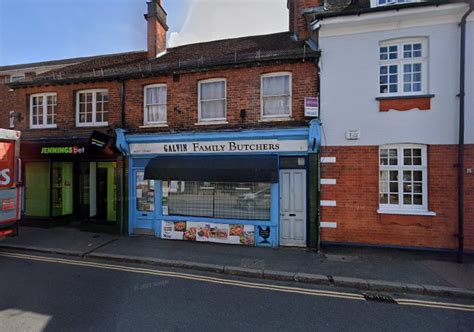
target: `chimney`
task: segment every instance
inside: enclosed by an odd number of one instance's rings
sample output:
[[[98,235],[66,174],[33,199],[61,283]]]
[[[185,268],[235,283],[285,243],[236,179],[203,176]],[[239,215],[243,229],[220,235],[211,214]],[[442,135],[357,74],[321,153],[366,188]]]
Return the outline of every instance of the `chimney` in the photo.
[[[298,40],[304,40],[309,37],[309,33],[307,28],[307,24],[303,15],[302,16],[302,11],[307,8],[311,8],[318,7],[322,5],[322,0],[287,0],[287,7],[289,10],[289,31],[294,33]]]
[[[168,29],[166,22],[166,18],[167,14],[164,10],[162,6],[162,0],[152,0],[147,3],[147,14],[144,15],[147,22],[147,43],[148,59],[154,59],[160,53],[166,51],[166,33]]]

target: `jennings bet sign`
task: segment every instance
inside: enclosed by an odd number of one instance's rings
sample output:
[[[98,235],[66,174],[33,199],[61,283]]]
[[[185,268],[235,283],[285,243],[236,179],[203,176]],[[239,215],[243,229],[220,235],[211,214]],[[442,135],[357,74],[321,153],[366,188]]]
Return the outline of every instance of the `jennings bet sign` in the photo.
[[[236,153],[287,152],[307,152],[308,145],[306,140],[287,140],[266,139],[262,140],[246,140],[224,141],[204,141],[161,143],[134,143],[130,145],[131,154],[165,154],[200,153]]]
[[[57,154],[73,154],[71,155],[79,154],[83,154],[85,151],[85,147],[71,146],[67,147],[42,147],[40,152],[42,155]]]

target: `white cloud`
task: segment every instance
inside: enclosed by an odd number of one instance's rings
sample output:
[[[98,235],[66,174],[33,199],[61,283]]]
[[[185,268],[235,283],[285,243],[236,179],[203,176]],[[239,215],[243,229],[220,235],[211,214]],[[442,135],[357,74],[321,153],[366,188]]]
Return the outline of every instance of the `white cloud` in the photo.
[[[170,32],[168,43],[170,47],[199,42],[222,39],[279,32],[288,30],[288,11],[286,5],[287,0],[192,0],[187,16],[182,28],[180,32],[174,31]]]

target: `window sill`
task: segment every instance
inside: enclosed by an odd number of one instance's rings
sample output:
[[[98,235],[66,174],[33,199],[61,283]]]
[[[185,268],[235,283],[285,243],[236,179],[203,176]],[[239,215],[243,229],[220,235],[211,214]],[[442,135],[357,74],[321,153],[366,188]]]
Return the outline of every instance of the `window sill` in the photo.
[[[138,127],[141,128],[159,128],[168,127],[168,124],[166,123],[158,123],[154,124],[146,124]]]
[[[433,98],[436,96],[433,94],[422,94],[418,95],[397,95],[383,96],[379,96],[375,98],[377,101],[384,100],[390,100],[409,99],[418,99],[429,98]]]
[[[30,126],[30,129],[56,129],[57,127],[57,125],[49,125],[45,126]]]
[[[76,124],[76,127],[80,128],[94,127],[107,127],[110,125],[107,123],[89,123],[85,124]]]
[[[379,214],[403,215],[427,216],[436,216],[436,213],[432,211],[424,210],[416,211],[418,210],[406,210],[386,209],[378,209],[377,212]]]
[[[228,124],[228,121],[208,121],[206,122],[199,122],[195,123],[195,125],[200,126],[211,125],[215,125]]]
[[[375,99],[379,102],[379,112],[387,112],[392,110],[397,111],[408,111],[412,110],[429,111],[431,108],[431,100],[435,95],[401,95],[397,96],[380,96]]]
[[[263,118],[258,121],[261,122],[275,122],[290,121],[294,121],[294,118],[290,117],[275,117],[273,118]]]

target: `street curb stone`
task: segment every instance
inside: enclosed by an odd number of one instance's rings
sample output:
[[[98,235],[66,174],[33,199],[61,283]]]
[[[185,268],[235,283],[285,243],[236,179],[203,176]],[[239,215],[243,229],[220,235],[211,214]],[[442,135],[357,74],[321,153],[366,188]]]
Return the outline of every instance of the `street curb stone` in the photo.
[[[331,285],[339,287],[378,291],[422,294],[432,296],[474,299],[474,290],[459,288],[429,285],[424,285],[375,280],[368,280],[357,278],[334,276],[327,276],[314,274],[258,269],[245,268],[236,266],[226,266],[213,264],[194,262],[153,258],[101,253],[84,253],[79,251],[75,251],[53,248],[44,248],[32,246],[21,246],[6,244],[0,244],[0,248],[4,249],[54,254],[87,258],[92,258],[113,261],[134,263],[175,268],[181,268],[193,270],[248,277],[255,278],[297,282],[324,285]]]
[[[246,268],[234,266],[225,266],[224,269],[224,274],[235,275],[249,277],[263,278],[264,277],[264,273],[263,269],[256,269]]]
[[[176,268],[180,268],[203,271],[207,272],[224,273],[224,266],[212,264],[193,262],[174,260],[161,259],[142,257],[110,254],[92,253],[86,256],[89,258],[106,259],[117,261],[142,264],[159,266]]]
[[[374,280],[367,280],[368,285],[368,289],[371,291],[393,292],[406,292],[408,289],[405,284],[397,282],[393,282]],[[422,286],[420,290],[423,290]]]
[[[333,279],[333,283],[335,286],[346,287],[355,288],[364,290],[368,290],[369,289],[368,285],[368,281],[367,281],[363,279],[356,278],[346,277],[333,276],[332,279]]]
[[[330,282],[327,276],[323,275],[314,274],[302,273],[296,273],[295,277],[295,281],[305,283],[317,284],[326,285],[330,285]]]
[[[37,252],[41,253],[56,254],[68,256],[72,256],[81,257],[83,256],[85,252],[80,251],[68,250],[65,249],[47,248],[31,246],[21,246],[9,244],[1,244],[0,247],[2,249],[25,251]]]
[[[265,270],[264,269],[263,274],[264,279],[276,280],[285,281],[295,281],[295,273],[293,272],[276,271],[272,270]]]

